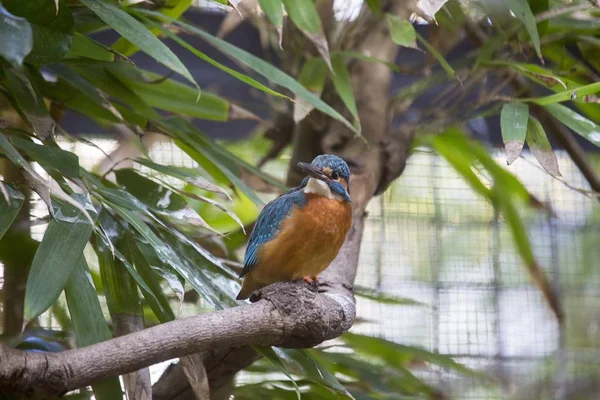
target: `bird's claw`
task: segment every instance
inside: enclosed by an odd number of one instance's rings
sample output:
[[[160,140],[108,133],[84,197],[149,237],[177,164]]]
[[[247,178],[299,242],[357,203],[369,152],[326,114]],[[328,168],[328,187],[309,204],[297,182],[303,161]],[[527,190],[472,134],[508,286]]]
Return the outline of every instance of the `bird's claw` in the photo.
[[[311,286],[316,288],[317,286],[318,288],[318,278],[315,276],[309,277],[311,276],[305,276],[304,275],[303,280]]]

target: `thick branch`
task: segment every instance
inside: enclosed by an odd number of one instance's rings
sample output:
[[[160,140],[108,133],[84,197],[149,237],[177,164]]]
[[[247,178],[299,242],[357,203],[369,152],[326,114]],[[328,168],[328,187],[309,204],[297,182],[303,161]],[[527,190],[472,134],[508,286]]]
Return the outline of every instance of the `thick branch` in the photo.
[[[265,288],[262,300],[256,303],[170,322],[84,348],[58,353],[28,353],[3,347],[0,356],[0,393],[18,392],[39,397],[60,394],[109,377],[126,374],[165,360],[212,349],[248,345],[295,347],[310,347],[325,340],[337,337],[351,327],[355,313],[354,301],[350,292],[332,282],[329,294],[319,294],[302,283],[281,283]]]

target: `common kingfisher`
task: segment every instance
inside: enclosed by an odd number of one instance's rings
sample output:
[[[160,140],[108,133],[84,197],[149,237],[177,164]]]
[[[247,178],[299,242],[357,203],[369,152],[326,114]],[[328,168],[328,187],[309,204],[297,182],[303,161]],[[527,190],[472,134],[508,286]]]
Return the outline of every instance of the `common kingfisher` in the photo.
[[[310,164],[302,162],[297,164],[307,175],[299,186],[290,190],[267,204],[260,213],[250,236],[244,259],[244,267],[239,277],[245,277],[237,299],[246,299],[255,291],[275,282],[294,281],[303,278],[308,284],[317,281],[317,277],[336,257],[352,224],[351,199],[349,193],[350,170],[346,162],[338,156],[326,154],[316,157]]]

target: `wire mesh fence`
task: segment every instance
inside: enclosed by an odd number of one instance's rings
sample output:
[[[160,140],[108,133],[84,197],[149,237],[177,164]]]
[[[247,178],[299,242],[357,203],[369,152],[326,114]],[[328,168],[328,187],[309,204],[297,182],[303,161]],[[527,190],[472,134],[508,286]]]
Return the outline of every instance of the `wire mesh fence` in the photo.
[[[600,210],[584,179],[565,154],[557,152],[562,178],[554,178],[541,171],[536,162],[526,155],[507,168],[518,176],[535,196],[551,204],[556,217],[529,210],[522,210],[537,259],[548,275],[561,299],[567,317],[565,324],[559,325],[539,291],[531,285],[526,268],[516,252],[510,232],[502,218],[489,203],[477,196],[457,174],[437,155],[418,150],[410,159],[403,175],[384,195],[374,199],[369,206],[356,284],[420,302],[414,306],[386,304],[358,297],[358,320],[352,331],[377,336],[403,344],[418,346],[454,357],[457,361],[485,372],[498,380],[493,384],[440,371],[416,371],[435,380],[457,399],[585,399],[600,398],[600,280]],[[163,142],[153,146],[149,154],[156,162],[182,166],[194,166],[194,162],[171,143]],[[82,143],[60,142],[63,147],[78,154],[83,167],[91,167],[105,156],[99,149]],[[283,179],[286,161],[267,163],[266,171]],[[47,215],[44,204],[34,200],[33,218]],[[93,140],[106,153],[115,148],[113,140]],[[42,239],[45,224],[33,226],[32,237]],[[496,157],[500,165],[506,164],[499,152]],[[161,371],[153,371],[156,379]]]

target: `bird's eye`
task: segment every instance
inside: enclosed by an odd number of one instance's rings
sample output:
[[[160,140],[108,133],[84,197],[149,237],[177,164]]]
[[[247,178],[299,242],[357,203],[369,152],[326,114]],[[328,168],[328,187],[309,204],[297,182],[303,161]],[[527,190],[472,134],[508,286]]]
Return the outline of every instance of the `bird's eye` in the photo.
[[[335,171],[334,170],[331,174],[331,179],[336,180],[340,179],[339,178],[339,174]]]

